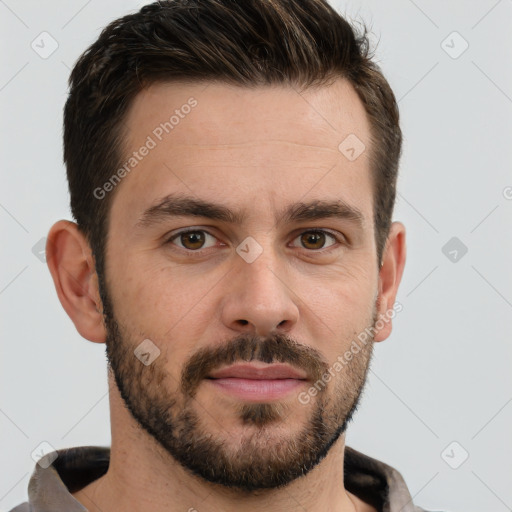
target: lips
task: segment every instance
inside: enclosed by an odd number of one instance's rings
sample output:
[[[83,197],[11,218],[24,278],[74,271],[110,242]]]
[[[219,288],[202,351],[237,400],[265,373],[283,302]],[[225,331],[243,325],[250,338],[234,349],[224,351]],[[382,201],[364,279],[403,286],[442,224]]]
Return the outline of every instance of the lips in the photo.
[[[278,363],[268,365],[261,363],[240,363],[212,372],[205,380],[208,386],[213,386],[214,390],[235,399],[255,403],[265,403],[280,400],[289,400],[293,392],[297,392],[307,381],[307,374],[286,364]]]
[[[234,379],[255,380],[273,380],[284,379],[307,380],[307,374],[286,364],[276,363],[269,365],[251,363],[249,364],[236,364],[210,373],[207,378],[212,379],[225,379],[230,378]]]

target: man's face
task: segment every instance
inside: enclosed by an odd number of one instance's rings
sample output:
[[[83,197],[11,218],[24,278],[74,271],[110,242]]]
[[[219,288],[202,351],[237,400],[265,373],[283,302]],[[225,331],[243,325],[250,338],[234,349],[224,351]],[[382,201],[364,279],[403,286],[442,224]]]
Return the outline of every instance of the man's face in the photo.
[[[371,356],[371,341],[341,370],[335,364],[361,332],[375,324],[378,277],[373,225],[372,187],[367,149],[354,160],[341,143],[352,133],[369,148],[369,127],[363,106],[351,86],[340,79],[331,86],[299,93],[290,87],[239,88],[216,84],[157,84],[137,95],[126,121],[127,159],[138,150],[137,162],[117,187],[111,210],[105,269],[108,296],[105,305],[108,357],[122,398],[138,423],[179,463],[205,479],[247,491],[286,484],[314,467],[343,432],[358,402]],[[150,364],[144,365],[133,353],[142,342],[149,351]],[[200,202],[211,203],[234,214],[215,215]],[[332,216],[332,204],[338,202],[337,214]],[[175,114],[171,127],[161,128]],[[317,393],[308,392],[317,382]],[[176,205],[183,207],[177,216]]]

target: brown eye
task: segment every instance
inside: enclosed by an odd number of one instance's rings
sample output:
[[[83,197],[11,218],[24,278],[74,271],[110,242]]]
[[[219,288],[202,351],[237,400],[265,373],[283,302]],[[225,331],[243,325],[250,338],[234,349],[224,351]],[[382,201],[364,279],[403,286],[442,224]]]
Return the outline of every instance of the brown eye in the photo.
[[[184,234],[180,235],[180,240],[184,247],[188,249],[200,249],[204,243],[205,239],[203,232],[189,232]]]
[[[296,240],[299,239],[300,241],[300,246],[307,249],[316,250],[322,249],[330,246],[335,244],[337,240],[336,240],[335,236],[331,234],[324,231],[318,230],[320,231],[307,231],[302,233]],[[325,244],[328,240],[329,237],[333,242],[326,246]]]
[[[176,234],[168,241],[177,245],[183,249],[194,251],[208,247],[214,246],[215,238],[204,230],[189,230]],[[209,245],[205,245],[209,242],[209,239],[211,239]]]

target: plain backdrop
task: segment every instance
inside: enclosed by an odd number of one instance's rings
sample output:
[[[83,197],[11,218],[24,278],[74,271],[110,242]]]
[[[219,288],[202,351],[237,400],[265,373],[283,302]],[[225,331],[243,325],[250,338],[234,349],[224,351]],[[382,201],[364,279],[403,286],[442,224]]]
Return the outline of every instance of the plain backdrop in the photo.
[[[339,12],[370,27],[378,61],[397,96],[405,136],[394,219],[404,222],[407,230],[408,259],[398,298],[404,309],[395,318],[392,336],[378,347],[361,406],[347,434],[347,444],[397,468],[404,477],[416,502],[427,509],[472,512],[500,512],[512,509],[512,374],[512,269],[512,138],[512,0],[387,0],[333,1]],[[80,337],[58,301],[50,275],[40,255],[41,244],[51,225],[60,218],[71,219],[62,153],[62,109],[66,98],[68,75],[73,64],[109,21],[140,8],[143,3],[132,0],[47,1],[1,0],[0,5],[1,42],[0,91],[1,168],[0,219],[2,233],[0,277],[1,351],[0,442],[1,446],[0,509],[4,511],[27,499],[27,484],[35,463],[31,456],[44,442],[55,448],[83,445],[111,445],[104,345],[91,343]]]

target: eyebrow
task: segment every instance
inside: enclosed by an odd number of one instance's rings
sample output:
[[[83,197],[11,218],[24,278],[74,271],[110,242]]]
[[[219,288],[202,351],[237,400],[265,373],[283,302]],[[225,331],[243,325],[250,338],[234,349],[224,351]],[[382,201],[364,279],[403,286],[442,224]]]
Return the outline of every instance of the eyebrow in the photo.
[[[247,212],[243,210],[233,210],[223,205],[188,196],[169,194],[154,205],[145,210],[137,222],[136,227],[147,228],[165,221],[174,217],[200,217],[236,225],[241,225],[247,217]],[[315,200],[308,202],[297,202],[280,211],[276,216],[276,224],[326,219],[331,217],[349,221],[362,230],[366,222],[362,212],[356,207],[341,200]]]

